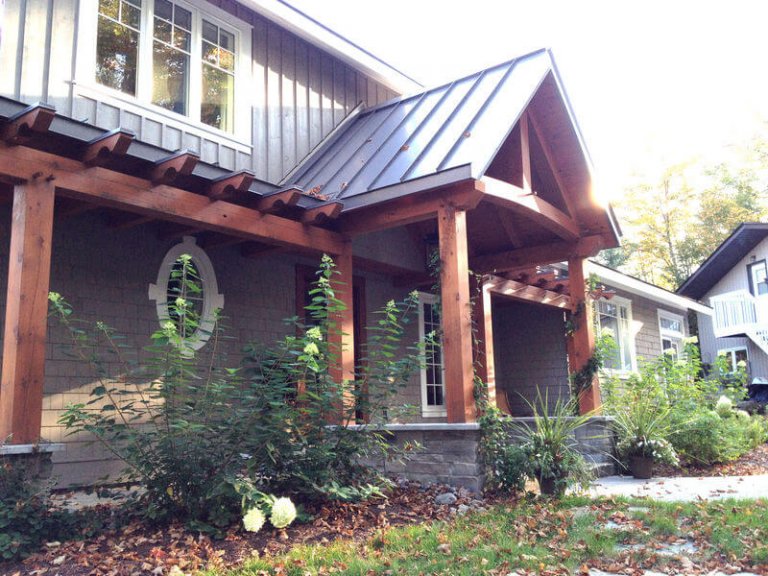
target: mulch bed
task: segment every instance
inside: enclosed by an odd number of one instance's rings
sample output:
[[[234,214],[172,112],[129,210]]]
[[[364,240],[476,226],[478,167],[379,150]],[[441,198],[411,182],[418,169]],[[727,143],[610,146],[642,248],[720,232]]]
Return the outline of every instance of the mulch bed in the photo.
[[[187,531],[182,525],[169,525],[158,530],[136,520],[122,528],[88,540],[56,543],[18,563],[0,565],[0,576],[42,575],[73,576],[117,576],[181,574],[208,567],[235,567],[251,556],[276,555],[300,543],[327,542],[340,537],[364,539],[380,528],[449,518],[452,507],[435,505],[435,496],[447,489],[437,486],[423,488],[414,483],[397,487],[387,499],[375,498],[359,503],[336,502],[331,505],[307,510],[314,518],[311,522],[292,526],[282,531],[266,528],[253,535],[235,526],[221,540]],[[472,505],[472,496],[459,489],[453,509],[462,504]]]
[[[703,476],[707,477],[722,476],[746,476],[768,474],[768,444],[763,444],[744,455],[735,461],[711,466],[703,466],[692,463],[684,463],[678,468],[665,465],[656,466],[654,470],[654,476],[673,477],[694,477]]]

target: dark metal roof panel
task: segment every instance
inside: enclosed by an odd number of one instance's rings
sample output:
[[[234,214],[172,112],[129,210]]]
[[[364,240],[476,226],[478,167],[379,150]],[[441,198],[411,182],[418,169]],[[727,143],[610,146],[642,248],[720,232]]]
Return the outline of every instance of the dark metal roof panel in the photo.
[[[742,223],[677,290],[678,293],[695,299],[701,299],[719,280],[757,245],[768,236],[768,223]]]
[[[462,166],[469,166],[472,178],[481,178],[540,84],[553,67],[549,51],[541,50],[441,86],[408,97],[396,99],[358,114],[335,141],[324,144],[283,185],[296,185],[306,190],[321,190],[328,198],[346,201],[374,190],[391,187]]]

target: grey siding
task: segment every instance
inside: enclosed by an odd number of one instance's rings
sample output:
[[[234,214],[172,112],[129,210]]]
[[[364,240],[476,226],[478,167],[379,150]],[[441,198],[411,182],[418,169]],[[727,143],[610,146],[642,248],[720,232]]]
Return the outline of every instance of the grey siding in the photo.
[[[139,102],[123,104],[115,100],[104,101],[95,93],[87,91],[80,93],[75,81],[77,67],[88,69],[90,62],[76,62],[79,0],[6,0],[2,42],[0,49],[0,95],[31,103],[42,101],[54,105],[60,113],[108,129],[123,127],[133,130],[141,141],[171,149],[189,148],[199,153],[203,160],[230,169],[252,169],[260,179],[277,183],[360,102],[372,105],[397,95],[368,77],[245,8],[227,0],[210,2],[252,26],[252,56],[253,90],[248,107],[250,134],[244,143],[184,123],[183,117],[170,121],[143,111]]]
[[[525,400],[532,402],[536,399],[537,388],[553,402],[559,397],[567,398],[569,394],[569,385],[565,334],[564,313],[560,309],[523,303],[498,301],[493,304],[493,319],[496,385],[505,393],[513,416],[528,416],[532,413]]]

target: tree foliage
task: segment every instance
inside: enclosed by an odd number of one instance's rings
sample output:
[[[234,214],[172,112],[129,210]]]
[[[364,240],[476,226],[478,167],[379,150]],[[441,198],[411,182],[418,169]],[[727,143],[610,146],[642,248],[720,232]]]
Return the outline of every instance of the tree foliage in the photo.
[[[733,154],[734,159],[711,164],[696,159],[671,165],[655,175],[644,175],[634,184],[626,189],[624,196],[615,206],[624,232],[623,247],[603,252],[599,260],[604,264],[670,289],[679,287],[740,223],[752,221],[760,221],[768,215],[766,204],[768,187],[765,176],[768,171],[768,140],[756,137]]]

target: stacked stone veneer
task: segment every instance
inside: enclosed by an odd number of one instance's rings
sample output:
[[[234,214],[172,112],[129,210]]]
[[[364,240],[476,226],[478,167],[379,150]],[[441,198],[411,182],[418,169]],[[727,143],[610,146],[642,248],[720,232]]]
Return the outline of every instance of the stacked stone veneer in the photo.
[[[392,434],[391,443],[400,448],[406,447],[406,456],[387,460],[383,457],[367,460],[366,464],[373,466],[394,477],[402,477],[425,483],[441,483],[469,489],[476,492],[481,491],[485,480],[484,466],[480,452],[480,429],[478,424],[455,424],[435,423],[431,424],[408,424],[390,425],[385,428]],[[615,437],[610,425],[610,417],[592,417],[589,422],[577,430],[575,436],[577,448],[593,466],[598,477],[615,473],[614,458]],[[533,418],[516,418],[515,423],[525,425],[533,425]],[[510,429],[510,442],[520,441]]]

